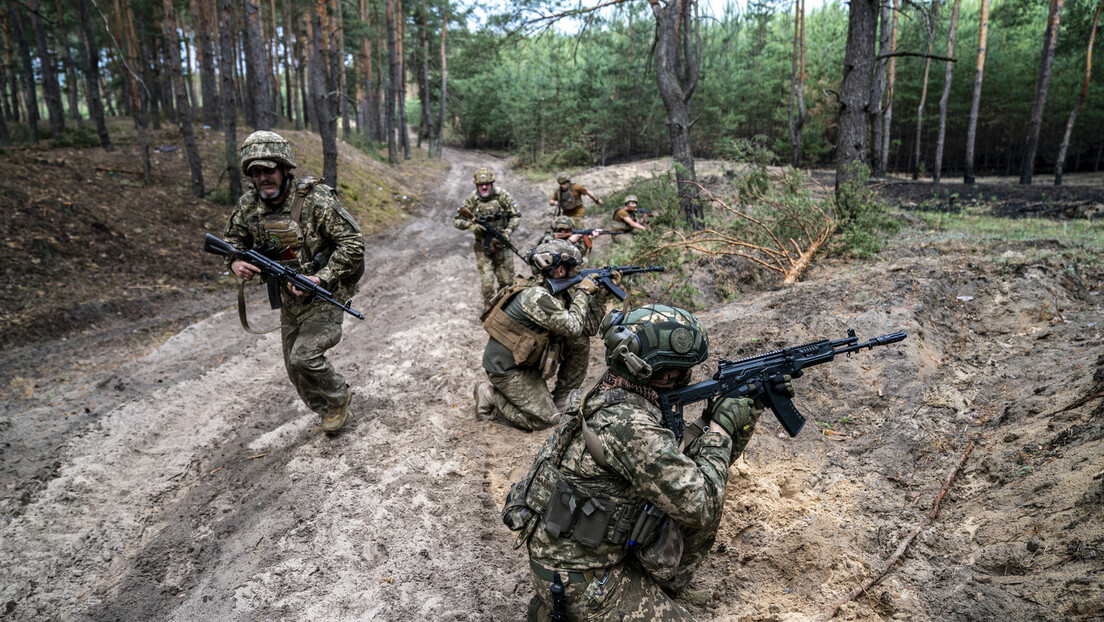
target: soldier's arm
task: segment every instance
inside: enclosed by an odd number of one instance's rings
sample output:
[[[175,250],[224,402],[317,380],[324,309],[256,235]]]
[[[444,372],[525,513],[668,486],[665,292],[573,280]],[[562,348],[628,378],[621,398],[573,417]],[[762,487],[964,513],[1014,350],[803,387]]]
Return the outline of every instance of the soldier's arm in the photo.
[[[729,458],[732,452],[732,440],[725,435],[709,433],[699,437],[689,455],[682,452],[673,434],[659,423],[660,413],[625,407],[622,415],[596,431],[611,468],[631,482],[634,489],[639,495],[669,515],[680,524],[699,529],[715,524],[723,510],[728,474]]]
[[[585,294],[577,294],[569,306],[565,307],[561,301],[542,287],[533,287],[523,293],[522,308],[530,320],[554,334],[559,336],[571,338],[581,336],[587,328],[586,324],[589,312],[587,305],[590,296]]]
[[[471,228],[472,224],[470,220],[459,215],[459,211],[465,207],[474,212],[474,203],[472,195],[469,195],[457,211],[457,213],[454,217],[454,227],[458,229],[466,230]]]
[[[319,199],[323,202],[319,230],[323,236],[330,239],[335,245],[335,249],[327,262],[316,274],[326,286],[330,286],[359,271],[364,262],[364,247],[363,236],[358,225],[352,217],[340,204],[331,192]]]
[[[232,246],[239,249],[249,249],[256,245],[253,239],[253,235],[244,214],[244,209],[249,203],[247,194],[240,198],[229,218],[223,234],[223,239]],[[234,259],[232,256],[225,256],[225,262],[228,267]]]

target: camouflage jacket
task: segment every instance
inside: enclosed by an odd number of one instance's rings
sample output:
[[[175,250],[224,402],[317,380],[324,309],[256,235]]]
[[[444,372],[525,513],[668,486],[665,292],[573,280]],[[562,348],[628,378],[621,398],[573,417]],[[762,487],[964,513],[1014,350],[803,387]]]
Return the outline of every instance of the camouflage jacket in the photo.
[[[363,272],[365,250],[363,236],[357,223],[340,204],[333,189],[309,177],[302,179],[291,176],[286,197],[280,205],[274,206],[262,201],[255,190],[251,189],[241,196],[229,219],[223,238],[234,247],[242,249],[252,248],[264,243],[266,233],[261,223],[263,219],[279,214],[290,214],[299,187],[307,191],[298,223],[302,233],[303,248],[296,250],[297,261],[291,266],[304,274],[320,277],[323,285],[339,299],[347,299],[357,292],[359,277]],[[296,297],[281,287],[285,301],[294,301]],[[323,261],[315,263],[315,257],[321,257]]]
[[[581,292],[552,294],[543,278],[538,276],[530,279],[532,285],[515,296],[502,307],[506,314],[524,324],[528,329],[538,332],[549,332],[557,339],[563,340],[583,336],[594,336],[605,312],[606,290],[602,288],[592,296]],[[483,367],[489,373],[501,375],[516,370],[513,355],[509,348],[490,336],[484,352]]]
[[[467,207],[478,218],[484,218],[499,231],[508,235],[515,231],[520,223],[520,212],[517,203],[505,189],[494,187],[492,195],[484,200],[475,189],[466,199],[460,208]],[[454,226],[459,229],[471,229],[472,222],[458,214],[454,218]],[[481,240],[483,236],[482,232],[478,230],[475,234],[477,240]]]
[[[683,453],[673,434],[663,426],[660,410],[641,396],[623,389],[605,388],[588,398],[585,409],[588,427],[596,434],[604,450],[609,469],[600,467],[588,451],[579,427],[563,426],[550,436],[537,456],[540,461],[556,443],[560,429],[574,429],[559,469],[569,483],[597,495],[604,494],[619,504],[648,502],[662,510],[679,525],[691,529],[702,529],[716,524],[724,505],[732,440],[721,434],[713,433],[701,434]],[[597,548],[589,548],[568,537],[555,539],[546,534],[543,523],[532,532],[528,545],[531,559],[546,567],[580,571],[597,570],[615,565],[629,554],[625,546],[603,541]]]

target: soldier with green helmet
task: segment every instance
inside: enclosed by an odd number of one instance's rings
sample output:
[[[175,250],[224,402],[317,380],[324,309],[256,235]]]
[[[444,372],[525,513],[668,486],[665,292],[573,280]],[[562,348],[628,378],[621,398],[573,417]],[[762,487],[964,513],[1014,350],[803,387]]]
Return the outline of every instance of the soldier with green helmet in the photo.
[[[554,218],[549,232],[544,233],[537,245],[556,239],[566,240],[577,247],[584,258],[581,265],[585,265],[586,260],[592,248],[592,239],[601,235],[601,230],[596,229],[583,233],[575,233],[574,222],[572,218],[563,214]]]
[[[489,380],[475,385],[476,417],[489,417],[496,411],[517,427],[528,430],[547,429],[559,420],[559,409],[571,391],[580,387],[586,376],[589,353],[589,337],[595,334],[604,311],[607,292],[589,277],[570,289],[553,295],[546,279],[572,277],[583,258],[577,248],[565,240],[553,240],[539,245],[529,252],[528,259],[536,274],[528,279],[518,279],[513,285],[498,292],[482,319],[489,336],[482,361]],[[549,392],[547,380],[556,375],[554,391]]]
[[[514,546],[528,545],[530,577],[536,591],[529,608],[529,620],[549,620],[551,611],[565,612],[569,620],[692,620],[691,616],[677,600],[702,602],[709,597],[700,590],[687,589],[694,573],[713,545],[722,515],[729,468],[748,443],[762,409],[748,398],[718,399],[706,419],[696,422],[696,433],[679,440],[683,422],[665,422],[658,404],[661,393],[688,385],[692,369],[708,357],[708,339],[704,328],[688,311],[654,303],[622,313],[615,310],[605,317],[598,331],[605,343],[607,372],[541,447],[527,477],[512,486],[503,511],[504,522],[519,534]]]
[[[454,217],[454,226],[459,229],[470,230],[476,235],[473,248],[480,277],[481,293],[485,304],[489,304],[496,291],[511,284],[514,275],[512,255],[507,246],[486,231],[476,220],[483,219],[508,239],[520,223],[520,212],[517,203],[507,190],[495,186],[495,174],[489,167],[481,167],[472,175],[476,188],[465,200]]]
[[[289,172],[296,167],[288,141],[273,131],[257,131],[246,138],[241,147],[241,169],[251,180],[249,190],[240,198],[227,223],[223,238],[234,247],[244,249],[266,246],[282,250],[281,261],[332,292],[335,299],[348,300],[357,292],[358,282],[364,271],[364,240],[358,224],[340,204],[334,190],[317,179],[307,176],[300,178]],[[333,368],[324,353],[340,341],[344,314],[340,308],[309,296],[290,286],[281,289],[280,325],[285,366],[290,379],[304,403],[321,417],[322,430],[335,434],[347,421],[352,392],[345,378]],[[244,282],[253,279],[260,271],[255,265],[239,260],[231,260],[227,267]]]
[[[646,230],[646,226],[637,215],[638,209],[638,198],[634,195],[627,195],[624,200],[624,205],[614,213],[611,226],[613,230],[631,234],[638,230]],[[615,235],[615,241],[619,241]]]
[[[593,192],[581,185],[572,183],[569,175],[565,173],[560,173],[557,178],[558,187],[552,194],[549,204],[556,208],[556,215],[565,215],[573,219],[573,229],[584,229],[584,215],[585,211],[582,199],[584,195],[588,197],[598,205],[604,204]]]

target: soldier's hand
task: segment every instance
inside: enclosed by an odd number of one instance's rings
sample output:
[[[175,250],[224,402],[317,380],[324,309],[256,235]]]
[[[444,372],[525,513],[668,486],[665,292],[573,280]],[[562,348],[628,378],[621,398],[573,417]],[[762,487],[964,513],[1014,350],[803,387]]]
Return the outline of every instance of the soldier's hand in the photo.
[[[471,223],[469,229],[478,234],[481,234],[485,232],[485,228],[475,222]]]
[[[774,390],[778,393],[782,393],[787,395],[792,398],[796,395],[792,385],[792,379],[790,375],[785,375],[780,378],[772,379]]]
[[[754,424],[764,409],[760,403],[750,398],[744,397],[740,398],[727,398],[718,400],[706,414],[731,437],[735,437],[737,432],[746,426]]]
[[[309,293],[296,288],[290,281],[287,285],[288,289],[294,294],[298,296],[305,296]],[[316,276],[305,276],[303,277],[317,284],[321,284],[321,279]]]
[[[230,269],[235,275],[244,280],[248,281],[254,278],[258,274],[260,273],[260,269],[252,264],[249,263],[242,260],[234,260],[230,265]]]
[[[578,291],[581,291],[589,295],[593,295],[597,293],[601,286],[593,279],[591,275],[588,275],[575,286]]]
[[[622,272],[615,270],[611,272],[610,281],[616,285],[620,286],[622,282]]]

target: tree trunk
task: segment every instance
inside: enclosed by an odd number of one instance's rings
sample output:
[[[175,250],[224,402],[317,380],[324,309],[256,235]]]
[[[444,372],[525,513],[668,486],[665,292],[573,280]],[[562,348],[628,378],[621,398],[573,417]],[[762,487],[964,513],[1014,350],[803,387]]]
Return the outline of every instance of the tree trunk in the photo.
[[[80,11],[82,42],[82,58],[84,65],[85,92],[88,104],[89,116],[96,126],[98,135],[103,149],[108,152],[114,151],[106,125],[100,87],[99,54],[91,24],[91,14],[89,8],[90,0],[79,0]]]
[[[80,111],[76,62],[73,61],[70,43],[70,26],[66,21],[64,11],[59,0],[55,0],[55,8],[58,18],[58,25],[56,39],[63,55],[63,63],[66,79],[66,92],[70,118],[78,123],[78,127],[83,127],[83,118]]]
[[[1030,117],[1021,170],[1020,184],[1031,185],[1034,166],[1034,161],[1038,145],[1038,140],[1051,76],[1064,0],[1051,0],[1049,10],[1047,25],[1044,35],[1043,47],[1038,74],[1035,100]]]
[[[396,20],[396,40],[398,67],[396,95],[398,107],[398,135],[403,151],[403,159],[411,159],[411,154],[407,118],[405,106],[406,95],[405,72],[405,14],[403,9],[402,0],[396,0],[396,6],[395,14]]]
[[[395,109],[398,78],[398,62],[396,56],[396,40],[394,8],[391,0],[384,0],[386,17],[387,43],[389,63],[389,73],[388,82],[385,93],[386,102],[384,108],[384,122],[387,135],[389,163],[398,164],[398,155],[395,131]]]
[[[888,161],[891,142],[891,134],[894,98],[895,94],[896,56],[892,56],[888,59],[887,68],[887,78],[886,101],[883,114],[883,129],[881,134],[882,144],[880,160],[876,163],[875,175],[881,177],[886,176],[888,171]],[[900,0],[894,0],[891,23],[889,53],[893,54],[897,47],[897,28]],[[895,160],[895,170],[898,168]]]
[[[285,34],[284,43],[284,65],[287,106],[290,115],[294,120],[295,130],[301,130],[303,126],[301,112],[297,95],[297,83],[294,64],[291,59],[295,57],[294,50],[296,46],[300,45],[298,34],[292,27],[293,20],[291,0],[283,0],[284,30]]]
[[[348,106],[348,92],[347,75],[345,65],[345,46],[343,22],[343,13],[339,2],[334,13],[336,39],[334,43],[336,64],[336,80],[338,97],[336,102],[339,108],[342,124],[342,135],[345,140],[349,139],[351,133],[350,118]]]
[[[446,115],[446,101],[447,95],[446,80],[447,74],[446,51],[446,41],[447,25],[449,17],[448,7],[448,0],[443,0],[442,5],[442,19],[440,43],[440,61],[441,65],[440,98],[440,104],[439,113],[437,121],[437,137],[436,154],[437,158],[442,158],[443,142],[443,134]]]
[[[379,124],[379,109],[373,77],[372,40],[365,34],[361,40],[361,66],[363,77],[361,82],[364,92],[361,104],[364,126],[360,128],[370,140],[377,141],[380,135]],[[372,22],[368,10],[368,0],[360,0],[360,17],[366,24]]]
[[[274,127],[275,117],[271,93],[268,83],[268,65],[265,52],[265,41],[259,13],[259,7],[256,0],[244,0],[244,38],[247,84],[253,99],[255,126],[256,130],[270,130]]]
[[[843,77],[840,95],[839,133],[837,151],[837,170],[836,191],[854,175],[854,165],[867,162],[867,135],[869,115],[871,85],[873,76],[878,10],[878,0],[852,0],[850,5]]]
[[[12,28],[12,33],[17,43],[22,60],[25,84],[24,95],[27,121],[29,126],[31,142],[37,144],[39,140],[37,127],[39,119],[37,96],[31,52],[23,29],[21,12],[15,10],[15,6],[13,0],[8,0],[8,13]]]
[[[939,123],[934,166],[933,171],[933,183],[940,184],[946,131],[947,108],[952,84],[953,63],[947,60],[945,71],[945,83],[939,104]],[[947,58],[953,58],[954,50],[954,42],[960,6],[960,0],[954,0],[949,27],[947,43]]]
[[[140,84],[140,79],[138,74],[139,60],[139,41],[133,18],[133,12],[128,0],[123,4],[116,0],[116,9],[125,28],[127,62],[126,67],[129,80],[133,120],[139,143],[140,154],[143,170],[144,185],[152,185],[149,145],[148,138],[146,134],[146,115],[143,103],[143,93],[146,89],[144,84]]]
[[[968,121],[965,163],[964,183],[972,185],[976,183],[975,176],[975,152],[976,132],[979,114],[986,55],[990,0],[981,0],[979,20],[979,36],[975,78]]]
[[[269,0],[270,18],[270,37],[267,48],[266,67],[269,77],[269,88],[271,101],[272,121],[273,125],[280,123],[281,119],[290,116],[290,112],[284,113],[279,73],[280,54],[278,50],[281,39],[278,32],[275,0]],[[282,39],[286,45],[291,39],[290,34]]]
[[[204,124],[216,130],[221,129],[218,89],[218,79],[215,68],[217,63],[213,31],[216,24],[214,19],[213,0],[195,0],[193,8],[196,28],[197,50],[197,57],[200,74],[200,88],[202,99],[202,116]]]
[[[42,76],[44,97],[49,115],[49,120],[52,134],[56,138],[61,137],[65,129],[64,111],[56,69],[56,64],[51,56],[47,44],[46,33],[42,21],[38,0],[28,0],[29,13],[31,18]]]
[[[680,205],[687,223],[696,231],[702,228],[702,207],[696,199],[698,195],[690,135],[690,102],[697,83],[700,66],[698,31],[691,11],[694,7],[694,0],[648,0],[656,21],[655,61],[658,88],[666,110],[672,156],[675,163],[675,173]]]
[[[186,148],[186,152],[191,174],[191,191],[194,196],[201,198],[205,195],[201,161],[195,139],[192,123],[191,110],[181,68],[181,61],[179,51],[179,43],[175,11],[172,0],[162,0],[164,15],[162,26],[170,54],[167,58],[175,92],[178,117]]]
[[[242,171],[240,171],[240,157],[236,137],[237,112],[236,88],[234,78],[235,63],[234,56],[235,52],[232,37],[233,17],[232,0],[221,0],[219,15],[219,59],[220,99],[221,107],[220,114],[225,134],[224,150],[230,197],[233,202],[242,194]]]
[[[1086,54],[1086,67],[1080,95],[1068,119],[1056,163],[1055,174],[1055,186],[1061,185],[1064,166],[1075,120],[1087,97],[1092,67],[1092,53],[1096,31],[1099,24],[1102,9],[1104,9],[1104,0],[1100,0],[1098,3],[1089,37]]]
[[[788,117],[790,137],[792,148],[791,164],[795,169],[800,166],[802,143],[802,133],[806,118],[803,95],[805,80],[805,52],[804,29],[805,9],[804,0],[794,0],[794,13],[795,17],[791,82]]]
[[[316,8],[311,18],[312,28],[312,58],[310,75],[311,95],[322,141],[323,153],[323,177],[326,183],[332,187],[337,188],[336,117],[328,97],[331,85],[336,86],[334,77],[329,75],[331,66],[328,56],[333,52],[328,48],[324,39],[322,16],[326,14],[328,19],[327,0],[316,0]]]
[[[882,135],[885,130],[884,121],[885,108],[882,103],[886,92],[886,76],[889,57],[884,57],[877,61],[875,67],[875,73],[872,85],[870,105],[871,109],[871,168],[874,176],[884,177],[886,171],[880,165],[883,159],[883,150],[885,146]],[[894,15],[892,6],[887,2],[880,7],[878,49],[879,55],[885,56],[889,50],[892,30],[891,25]]]
[[[429,61],[430,49],[428,31],[428,8],[423,0],[422,5],[422,26],[421,30],[422,44],[422,90],[423,94],[422,109],[422,116],[428,142],[427,151],[432,158],[435,147],[435,136],[431,110],[431,95],[429,77]]]
[[[919,180],[922,152],[921,147],[922,139],[923,114],[926,101],[931,62],[930,56],[933,50],[934,41],[938,19],[940,0],[933,0],[932,8],[927,20],[928,38],[927,53],[929,57],[925,58],[924,69],[922,76],[921,92],[917,112],[917,119],[914,144],[914,155],[912,163],[912,180]]]

